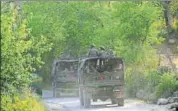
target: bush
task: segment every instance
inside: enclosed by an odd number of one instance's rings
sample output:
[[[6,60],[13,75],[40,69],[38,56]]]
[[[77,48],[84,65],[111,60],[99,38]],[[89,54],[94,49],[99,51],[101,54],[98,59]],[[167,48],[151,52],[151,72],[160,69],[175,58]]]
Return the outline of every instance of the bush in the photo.
[[[29,93],[26,93],[22,95],[16,95],[12,96],[8,95],[2,95],[1,98],[2,99],[1,104],[2,105],[1,108],[2,108],[1,111],[46,111],[44,106],[41,102],[40,104],[40,100],[38,98],[34,97],[28,92]]]
[[[136,71],[138,72],[130,71],[129,71],[126,73],[126,78],[125,79],[126,87],[125,85],[126,89],[126,92],[127,96],[131,97],[135,97],[137,92],[141,89],[144,89],[146,83],[146,79],[144,74],[145,73],[141,72]]]
[[[145,80],[146,84],[144,84],[144,90],[143,88],[144,93],[144,97],[141,99],[146,100],[152,102],[156,102],[157,100],[156,91],[155,93],[156,88],[160,81],[161,77],[161,73],[157,71],[149,71],[151,72],[147,72],[143,75],[145,75]]]
[[[42,96],[42,87],[41,82],[42,84],[42,78],[37,74],[33,73],[32,76],[32,82],[30,86],[34,91],[35,89],[35,91],[38,95]]]
[[[159,84],[161,77],[161,73],[157,71],[152,71],[145,73],[145,80],[147,84],[146,84],[144,89],[145,91],[150,93],[154,93],[157,85]]]
[[[155,101],[160,97],[167,97],[171,96],[174,91],[178,88],[178,82],[174,76],[173,74],[169,73],[162,73],[158,71],[154,70],[156,71],[143,72],[135,71],[137,72],[132,71],[128,71],[126,75],[126,92],[128,96],[133,97],[138,96],[139,92],[143,92],[143,97],[141,98],[140,99],[152,101],[154,102]]]
[[[162,73],[158,71],[141,72],[137,71],[136,72],[130,71],[128,71],[126,75],[126,94],[131,97],[135,97],[136,95],[141,99],[150,101],[155,102],[156,102],[158,98],[163,97],[167,97],[165,98],[172,96],[173,92],[177,89],[178,89],[178,82],[176,79],[175,74],[171,73]]]
[[[178,86],[178,82],[174,76],[170,73],[165,73],[161,78],[156,90],[156,93],[158,97],[167,97],[172,95],[173,91],[175,91]]]

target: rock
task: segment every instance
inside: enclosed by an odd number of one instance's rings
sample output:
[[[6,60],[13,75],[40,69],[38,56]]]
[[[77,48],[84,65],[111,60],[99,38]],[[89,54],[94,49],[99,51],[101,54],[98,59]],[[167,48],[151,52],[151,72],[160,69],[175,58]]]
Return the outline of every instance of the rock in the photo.
[[[178,97],[178,91],[176,91],[173,93],[173,97]]]
[[[136,93],[136,97],[140,99],[143,99],[145,92],[143,90],[140,90]]]
[[[178,103],[172,103],[171,105],[170,103],[169,109],[174,109],[175,107],[176,111],[178,110]]]
[[[168,99],[164,98],[160,98],[159,100],[158,98],[157,105],[165,105],[169,103]]]
[[[178,97],[169,97],[168,99],[169,103],[173,103],[178,102]]]
[[[175,39],[172,38],[167,41],[171,44],[174,44],[175,43]]]

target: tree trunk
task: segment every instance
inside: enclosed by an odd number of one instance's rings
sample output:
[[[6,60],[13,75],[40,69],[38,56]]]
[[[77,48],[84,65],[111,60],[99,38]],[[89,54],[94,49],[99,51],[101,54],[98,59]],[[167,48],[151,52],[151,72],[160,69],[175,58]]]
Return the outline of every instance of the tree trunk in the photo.
[[[172,60],[171,55],[170,48],[169,51],[168,50],[166,56],[168,59],[170,64],[173,71],[175,70],[175,66]]]
[[[164,13],[165,21],[167,27],[168,33],[171,33],[172,29],[172,17],[169,6],[170,1],[163,1],[162,4],[164,9]]]
[[[110,7],[110,2],[109,0],[108,7]]]
[[[98,1],[100,8],[102,6],[101,3],[101,1]]]

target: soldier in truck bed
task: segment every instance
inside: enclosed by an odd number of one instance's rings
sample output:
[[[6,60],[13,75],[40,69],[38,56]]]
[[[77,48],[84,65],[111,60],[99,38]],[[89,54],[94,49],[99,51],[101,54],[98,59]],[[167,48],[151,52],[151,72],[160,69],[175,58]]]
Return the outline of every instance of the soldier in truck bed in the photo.
[[[104,46],[101,46],[100,49],[99,53],[99,57],[103,58],[107,57],[108,54],[107,53],[105,50]]]
[[[100,49],[99,53],[99,57],[101,57],[99,63],[100,64],[98,70],[99,72],[103,72],[105,68],[104,58],[107,57],[108,54],[107,53],[105,50],[104,46],[101,46]]]
[[[98,57],[98,53],[97,49],[96,49],[94,44],[93,43],[90,47],[90,48],[88,56],[91,57]],[[90,66],[89,70],[90,69],[95,72],[96,72],[96,62],[94,61],[92,61],[89,66]]]
[[[91,57],[97,57],[98,56],[98,52],[93,43],[90,47],[89,53],[88,56]]]
[[[112,48],[110,48],[108,52],[109,57],[115,57],[114,53]]]

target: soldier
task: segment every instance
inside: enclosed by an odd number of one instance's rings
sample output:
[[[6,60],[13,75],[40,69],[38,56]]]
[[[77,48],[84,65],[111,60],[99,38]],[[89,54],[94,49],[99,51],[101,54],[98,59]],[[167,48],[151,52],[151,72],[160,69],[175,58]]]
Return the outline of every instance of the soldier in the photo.
[[[103,58],[107,57],[107,52],[106,52],[104,47],[102,45],[100,48],[99,56]]]
[[[93,43],[90,47],[90,50],[88,56],[91,57],[98,57],[98,52]],[[90,61],[89,68],[91,71],[96,72],[96,64],[98,64],[94,61],[92,62],[91,63]]]
[[[94,45],[93,44],[90,46],[90,50],[88,56],[93,57],[97,57],[98,56],[98,52]]]
[[[114,54],[113,50],[111,49],[110,48],[108,53],[110,57],[115,57]]]
[[[102,72],[103,71],[105,67],[104,66],[105,62],[104,64],[104,59],[103,58],[107,57],[107,52],[105,50],[104,46],[101,46],[100,48],[99,57],[101,57],[99,61],[99,65],[100,63],[99,67],[99,71]]]

